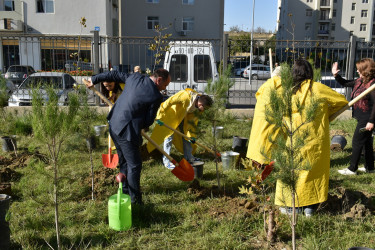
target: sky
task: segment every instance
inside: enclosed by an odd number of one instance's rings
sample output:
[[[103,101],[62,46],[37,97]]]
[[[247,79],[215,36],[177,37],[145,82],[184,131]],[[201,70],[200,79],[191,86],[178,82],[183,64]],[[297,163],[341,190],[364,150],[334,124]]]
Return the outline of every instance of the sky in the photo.
[[[253,0],[224,0],[225,4],[224,13],[224,30],[229,31],[230,27],[238,25],[239,28],[245,31],[251,31],[252,25]],[[258,27],[262,27],[267,31],[271,30],[272,32],[276,29],[277,9],[277,0],[255,0],[254,27],[255,30]]]

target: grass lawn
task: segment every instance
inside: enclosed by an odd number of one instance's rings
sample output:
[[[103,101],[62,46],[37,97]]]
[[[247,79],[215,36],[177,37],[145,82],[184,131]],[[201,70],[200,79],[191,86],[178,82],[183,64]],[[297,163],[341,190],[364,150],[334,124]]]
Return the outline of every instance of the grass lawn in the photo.
[[[116,193],[118,185],[114,182],[117,171],[102,167],[101,155],[106,152],[107,143],[104,135],[99,138],[99,145],[94,151],[95,189],[95,200],[91,200],[91,185],[90,162],[85,140],[74,134],[65,145],[63,155],[59,164],[60,188],[60,226],[63,249],[257,249],[291,249],[291,230],[288,216],[280,214],[276,209],[276,243],[268,244],[263,229],[263,207],[251,197],[239,194],[239,187],[245,184],[248,176],[248,171],[235,169],[223,171],[220,162],[218,166],[220,171],[220,189],[217,181],[216,164],[212,155],[199,148],[196,156],[205,160],[203,178],[190,182],[181,182],[167,169],[163,167],[160,154],[144,155],[141,183],[144,203],[143,207],[133,207],[133,225],[131,230],[120,232],[108,228],[107,205],[109,196]],[[331,167],[329,200],[321,206],[317,214],[309,219],[299,215],[297,229],[297,249],[347,249],[354,246],[375,247],[375,174],[359,174],[355,176],[342,176],[337,173],[338,169],[348,166],[351,149],[351,138],[356,124],[354,120],[334,121],[331,125],[332,134],[345,134],[348,144],[342,152],[331,152]],[[0,172],[12,185],[12,201],[10,211],[11,243],[13,249],[49,249],[48,244],[56,247],[53,198],[53,169],[45,158],[47,154],[45,146],[39,144],[30,136],[18,137],[18,154],[2,152],[0,159]],[[220,125],[225,127],[223,137],[218,139],[217,148],[221,151],[231,150],[233,136],[250,137],[251,119],[238,119],[228,114]],[[212,146],[211,124],[202,122],[201,126],[206,132],[198,141],[208,146]],[[172,156],[180,160],[182,156],[174,150]],[[272,200],[274,192],[271,188],[270,195]]]

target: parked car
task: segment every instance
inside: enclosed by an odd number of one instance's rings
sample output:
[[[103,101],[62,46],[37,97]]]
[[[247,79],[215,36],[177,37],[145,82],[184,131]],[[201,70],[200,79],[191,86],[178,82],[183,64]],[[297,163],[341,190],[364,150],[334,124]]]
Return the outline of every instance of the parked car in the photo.
[[[271,77],[270,67],[265,65],[259,64],[252,64],[252,71],[251,73],[252,77],[250,77],[254,80],[263,79],[267,79]],[[246,67],[243,73],[243,77],[248,78],[249,78],[250,70],[250,65]]]
[[[65,105],[68,97],[68,93],[73,90],[73,87],[76,82],[72,76],[66,73],[52,72],[39,72],[31,75],[25,80],[11,96],[8,101],[9,106],[30,106],[32,101],[32,89],[38,87],[47,100],[46,91],[46,87],[51,87],[55,88],[59,97],[59,105]]]
[[[345,87],[336,82],[335,78],[332,76],[323,76],[320,82],[326,85],[334,90],[339,93],[345,95]]]
[[[249,65],[249,61],[238,61],[233,63],[234,72],[235,76],[239,76],[243,77],[243,73],[246,67],[247,66]]]
[[[11,66],[10,66],[5,74],[5,77],[6,79],[11,81],[17,86],[23,82],[29,75],[35,73],[35,71],[32,66],[26,65],[13,65]]]
[[[93,67],[91,63],[80,61],[67,60],[65,64],[65,67],[66,71],[74,71],[78,69],[81,70],[93,70]]]

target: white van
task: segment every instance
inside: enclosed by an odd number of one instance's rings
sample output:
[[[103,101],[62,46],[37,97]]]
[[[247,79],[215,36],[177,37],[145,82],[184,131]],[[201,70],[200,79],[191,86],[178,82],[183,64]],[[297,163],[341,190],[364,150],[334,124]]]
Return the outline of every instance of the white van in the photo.
[[[190,88],[197,90],[199,92],[203,92],[207,84],[207,80],[211,79],[216,80],[218,77],[217,69],[215,59],[214,50],[211,43],[207,41],[175,41],[169,43],[170,49],[165,55],[164,68],[168,70],[171,76],[171,81],[167,89],[169,94],[175,93],[183,89]]]

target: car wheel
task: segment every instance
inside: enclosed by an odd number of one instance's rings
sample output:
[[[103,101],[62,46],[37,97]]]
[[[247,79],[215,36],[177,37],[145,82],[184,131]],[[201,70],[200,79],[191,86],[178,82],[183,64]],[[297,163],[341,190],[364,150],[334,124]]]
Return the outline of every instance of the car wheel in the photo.
[[[240,75],[242,77],[244,77],[244,72],[241,72]]]
[[[254,74],[253,76],[252,74],[252,79],[254,80],[258,80],[258,75]]]

